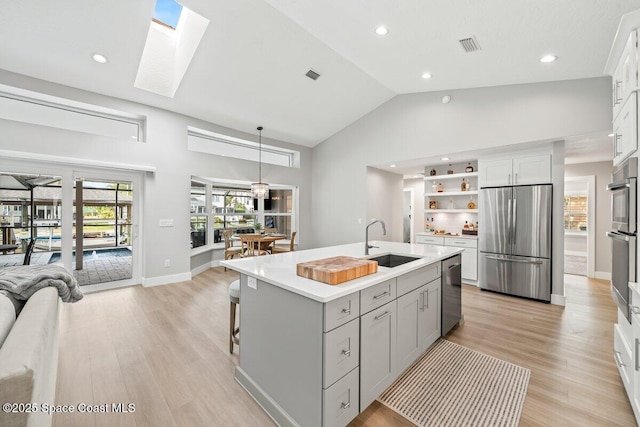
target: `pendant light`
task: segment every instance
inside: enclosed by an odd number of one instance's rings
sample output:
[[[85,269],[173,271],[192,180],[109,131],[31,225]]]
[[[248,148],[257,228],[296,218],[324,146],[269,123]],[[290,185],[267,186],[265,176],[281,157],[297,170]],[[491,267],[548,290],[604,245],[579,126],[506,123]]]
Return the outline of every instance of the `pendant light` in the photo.
[[[261,142],[263,126],[260,126],[256,128],[259,132],[259,179],[257,183],[252,183],[251,187],[251,191],[254,198],[263,199],[267,199],[269,196],[269,187],[267,183],[263,183],[261,177]]]

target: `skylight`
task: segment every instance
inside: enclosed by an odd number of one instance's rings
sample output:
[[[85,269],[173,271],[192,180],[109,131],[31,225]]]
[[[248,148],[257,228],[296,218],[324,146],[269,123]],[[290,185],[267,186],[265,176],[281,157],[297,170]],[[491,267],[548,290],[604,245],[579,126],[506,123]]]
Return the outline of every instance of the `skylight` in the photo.
[[[161,23],[174,29],[176,28],[182,11],[182,5],[173,0],[156,0],[156,3],[153,15],[153,19]]]

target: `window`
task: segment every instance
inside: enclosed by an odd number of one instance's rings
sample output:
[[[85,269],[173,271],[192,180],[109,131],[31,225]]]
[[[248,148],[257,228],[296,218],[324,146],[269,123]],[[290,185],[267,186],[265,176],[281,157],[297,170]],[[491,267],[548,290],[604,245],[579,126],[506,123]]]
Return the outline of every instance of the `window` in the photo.
[[[565,195],[564,200],[564,227],[566,231],[570,231],[587,232],[587,216],[588,199],[586,195]]]
[[[188,150],[193,151],[225,156],[229,157],[258,162],[259,156],[259,143],[232,137],[191,127],[188,127]],[[288,167],[299,167],[299,152],[278,147],[266,145],[262,143],[262,162],[264,163]]]
[[[136,115],[95,105],[87,104],[4,85],[0,85],[0,118],[52,127],[129,140],[144,141],[145,137],[146,118],[144,116]]]
[[[191,221],[190,232],[191,248],[196,248],[207,244],[207,240],[208,218],[206,214],[206,188],[205,184],[193,181],[192,180],[191,187],[190,210],[191,216],[190,223]]]
[[[225,181],[220,184],[213,184],[202,178],[193,178],[191,184],[191,199],[190,203],[191,223],[191,249],[222,243],[222,231],[230,229],[237,233],[249,233],[254,232],[255,226],[259,222],[265,228],[276,228],[278,232],[290,236],[292,231],[296,231],[296,202],[297,192],[295,187],[285,186],[272,186],[270,190],[270,198],[261,203],[251,195],[249,183]]]
[[[264,228],[276,228],[278,232],[290,236],[292,229],[292,217],[294,202],[292,189],[276,189],[274,190],[270,190],[270,209],[265,208],[264,221]]]
[[[172,0],[157,0],[154,10],[153,17],[154,22],[156,22],[166,26],[172,29],[176,29],[182,10],[182,5]]]

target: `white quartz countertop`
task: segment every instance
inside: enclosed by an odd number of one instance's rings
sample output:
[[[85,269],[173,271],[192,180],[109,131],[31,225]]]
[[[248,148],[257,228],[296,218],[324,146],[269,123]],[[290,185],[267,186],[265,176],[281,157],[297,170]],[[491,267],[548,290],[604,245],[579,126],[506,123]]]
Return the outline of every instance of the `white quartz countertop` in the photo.
[[[445,259],[462,252],[461,248],[418,244],[410,244],[379,241],[369,242],[379,248],[371,248],[368,257],[364,257],[364,242],[263,256],[223,261],[221,265],[247,275],[255,277],[260,280],[320,302],[325,303],[382,282],[389,279]],[[338,256],[347,256],[361,258],[369,258],[390,253],[401,255],[419,257],[420,259],[392,268],[378,267],[378,272],[337,285],[331,285],[298,276],[296,272],[296,265],[300,263]]]

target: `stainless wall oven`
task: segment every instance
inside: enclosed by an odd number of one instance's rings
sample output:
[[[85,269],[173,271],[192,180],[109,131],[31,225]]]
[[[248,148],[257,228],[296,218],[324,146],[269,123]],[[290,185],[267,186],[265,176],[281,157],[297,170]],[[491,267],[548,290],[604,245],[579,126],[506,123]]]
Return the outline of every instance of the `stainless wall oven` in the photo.
[[[631,315],[629,307],[629,292],[628,283],[636,281],[637,274],[636,259],[637,207],[637,178],[638,174],[637,163],[637,158],[630,158],[615,169],[612,175],[612,183],[606,187],[611,193],[611,203],[612,231],[606,233],[612,240],[612,276],[611,287],[612,295],[618,306],[629,322],[631,321]]]

